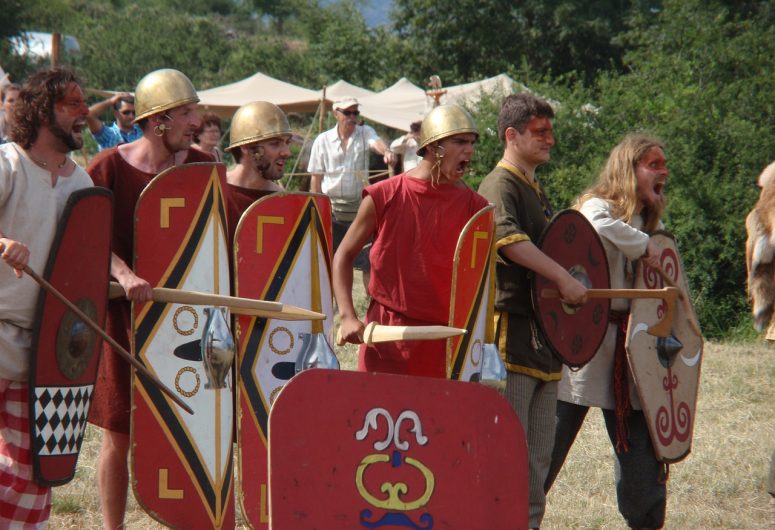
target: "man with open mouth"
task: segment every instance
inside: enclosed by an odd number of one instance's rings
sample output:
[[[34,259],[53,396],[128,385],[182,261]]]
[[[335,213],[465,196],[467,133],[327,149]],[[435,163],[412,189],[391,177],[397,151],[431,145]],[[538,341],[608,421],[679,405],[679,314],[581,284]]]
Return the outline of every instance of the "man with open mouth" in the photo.
[[[44,528],[48,520],[51,506],[51,488],[38,486],[33,480],[29,425],[29,371],[32,335],[38,296],[38,285],[28,278],[22,279],[21,269],[28,265],[35,271],[44,271],[66,201],[74,191],[93,186],[88,174],[68,156],[69,151],[81,148],[88,110],[80,81],[72,72],[62,69],[50,69],[31,75],[20,90],[10,121],[10,143],[0,145],[0,256],[10,267],[0,267],[0,528]]]
[[[341,318],[341,336],[345,341],[360,344],[358,370],[446,378],[446,340],[393,342],[370,345],[362,344],[365,325],[356,315],[352,295],[352,264],[363,245],[370,237],[374,238],[371,252],[372,272],[369,290],[372,298],[364,321],[388,325],[446,325],[449,319],[453,262],[457,242],[461,232],[471,217],[487,205],[487,201],[468,187],[462,180],[471,160],[478,134],[474,121],[464,108],[454,105],[442,105],[432,110],[422,121],[420,146],[417,152],[422,158],[417,167],[405,173],[370,186],[363,191],[363,201],[334,258],[333,284]]]

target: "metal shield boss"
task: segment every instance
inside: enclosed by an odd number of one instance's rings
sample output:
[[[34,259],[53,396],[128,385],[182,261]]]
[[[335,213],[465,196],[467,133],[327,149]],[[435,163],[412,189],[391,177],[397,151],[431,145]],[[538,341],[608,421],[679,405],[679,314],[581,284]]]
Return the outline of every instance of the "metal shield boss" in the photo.
[[[238,346],[237,370],[238,374],[238,444],[240,456],[237,489],[244,516],[253,529],[268,529],[268,419],[273,403],[284,387],[299,370],[317,367],[335,368],[339,366],[330,344],[334,316],[331,276],[332,246],[331,202],[327,196],[320,194],[278,192],[262,198],[252,204],[242,215],[236,230],[234,254],[236,296],[254,298],[302,307],[326,314],[324,321],[284,321],[238,315],[236,331]],[[328,398],[320,395],[322,404]]]
[[[662,319],[666,313],[665,301],[658,299],[638,299],[632,300],[626,345],[628,360],[658,460],[668,463],[674,463],[688,456],[691,449],[703,348],[702,333],[693,307],[683,266],[673,236],[666,232],[656,232],[650,237],[660,250],[660,267],[664,275],[642,263],[638,264],[634,288],[656,289],[674,285],[680,289],[680,295],[675,304],[670,335],[666,337],[651,336],[647,330]]]
[[[76,315],[55,298],[41,288],[38,300],[30,369],[30,424],[32,463],[35,480],[39,485],[54,486],[65,484],[73,478],[89,412],[99,362],[100,340]],[[107,303],[112,219],[112,195],[108,190],[94,187],[72,193],[65,207],[43,276],[59,291],[100,326],[104,326]]]
[[[582,367],[595,355],[606,333],[610,308],[610,299],[593,299],[578,307],[572,307],[555,298],[544,297],[541,292],[546,289],[557,289],[556,284],[536,273],[533,277],[532,291],[533,301],[538,323],[550,348],[569,367]],[[570,209],[559,212],[545,229],[538,244],[541,251],[559,264],[588,288],[608,289],[610,285],[607,258],[600,238],[589,221],[580,212]]]
[[[157,520],[171,527],[229,529],[235,527],[235,509],[233,479],[233,372],[230,368],[235,348],[224,309],[174,303],[149,302],[132,306],[132,322],[135,356],[165,384],[176,391],[195,412],[189,415],[140,375],[134,374],[132,381],[132,463],[133,485],[138,503]],[[225,168],[222,164],[201,163],[176,166],[157,175],[142,192],[135,211],[135,249],[134,272],[155,287],[230,295],[230,267],[224,196]]]

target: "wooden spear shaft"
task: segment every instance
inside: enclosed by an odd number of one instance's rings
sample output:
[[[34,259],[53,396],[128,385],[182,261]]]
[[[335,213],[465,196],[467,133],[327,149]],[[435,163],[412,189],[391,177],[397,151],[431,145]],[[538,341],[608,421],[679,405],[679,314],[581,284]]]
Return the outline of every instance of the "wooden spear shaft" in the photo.
[[[40,276],[27,266],[21,269],[50,294],[56,298],[67,307],[85,324],[102,338],[110,344],[114,351],[133,366],[136,370],[148,379],[178,405],[187,412],[193,415],[194,413],[193,409],[189,406],[173,391],[160,380],[132,355],[113,339],[96,323],[45,279]]]

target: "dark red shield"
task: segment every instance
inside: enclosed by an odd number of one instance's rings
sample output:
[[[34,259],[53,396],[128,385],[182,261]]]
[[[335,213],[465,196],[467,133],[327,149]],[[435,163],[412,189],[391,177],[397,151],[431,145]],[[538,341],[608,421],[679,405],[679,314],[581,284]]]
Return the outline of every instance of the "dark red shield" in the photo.
[[[66,307],[41,288],[38,302],[30,371],[30,410],[33,470],[36,482],[42,485],[52,486],[65,484],[73,478],[87,419],[99,361],[100,339]],[[58,290],[94,320],[102,328],[104,324],[109,276],[112,211],[112,194],[107,190],[95,187],[81,190],[72,194],[64,210],[60,227],[51,249],[44,277]]]
[[[535,273],[533,281],[533,300],[538,322],[551,349],[570,367],[580,367],[587,363],[597,351],[606,333],[610,308],[610,299],[593,299],[579,308],[569,307],[558,298],[548,298],[541,295],[544,289],[558,289],[555,284],[543,276]],[[589,221],[576,210],[564,210],[555,216],[545,230],[538,245],[542,252],[554,260],[576,277],[585,279],[588,288],[608,289],[610,285],[607,258],[600,238]]]
[[[295,362],[301,353],[303,342],[299,333],[330,333],[333,325],[333,302],[331,284],[332,229],[330,201],[326,195],[303,193],[276,193],[258,200],[243,213],[236,231],[234,256],[236,296],[263,299],[312,309],[327,314],[326,321],[283,321],[238,315],[237,323],[239,391],[238,404],[238,441],[240,471],[238,489],[244,516],[253,529],[268,528],[268,504],[267,435],[269,411],[278,393],[295,373]]]
[[[235,526],[235,507],[233,491],[233,380],[229,373],[226,389],[209,384],[200,346],[207,318],[203,306],[151,302],[133,305],[134,355],[169,388],[174,388],[195,412],[188,415],[142,376],[134,374],[132,381],[132,461],[133,483],[138,503],[153,517],[171,527],[229,529]],[[169,169],[155,177],[144,190],[136,206],[135,221],[135,272],[153,286],[230,295],[230,270],[223,189],[225,185],[225,168],[220,164],[188,164]]]
[[[442,528],[507,530],[527,528],[527,450],[523,429],[508,403],[493,389],[458,381],[384,374],[311,369],[296,376],[283,388],[272,408],[269,421],[270,515],[271,529],[315,528],[319,530],[340,530],[346,528]]]

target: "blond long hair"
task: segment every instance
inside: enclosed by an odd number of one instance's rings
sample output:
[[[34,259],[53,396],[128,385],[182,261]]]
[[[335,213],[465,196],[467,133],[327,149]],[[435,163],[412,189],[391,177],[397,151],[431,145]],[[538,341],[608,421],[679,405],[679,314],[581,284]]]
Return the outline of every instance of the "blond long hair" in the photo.
[[[655,137],[645,133],[633,133],[627,135],[611,152],[600,174],[597,182],[581,194],[576,200],[573,209],[579,209],[588,200],[596,197],[606,200],[611,206],[614,217],[629,223],[638,212],[637,181],[635,170],[638,164],[651,148],[658,147],[663,150],[663,143]],[[656,209],[645,205],[641,212],[644,222],[644,230],[649,233],[655,229],[661,217],[663,207]]]

